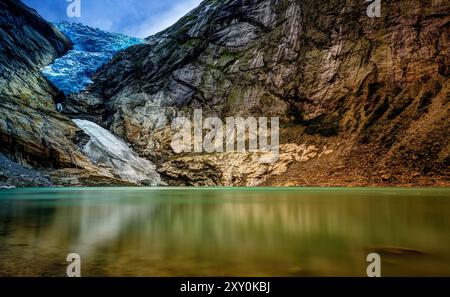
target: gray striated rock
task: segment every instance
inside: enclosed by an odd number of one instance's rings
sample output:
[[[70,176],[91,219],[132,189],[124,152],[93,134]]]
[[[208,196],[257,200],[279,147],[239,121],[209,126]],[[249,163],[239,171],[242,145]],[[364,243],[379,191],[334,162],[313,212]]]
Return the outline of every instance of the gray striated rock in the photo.
[[[67,177],[67,168],[77,170],[85,179],[81,182],[65,182],[65,185],[83,185],[90,177],[95,177],[89,184],[96,185],[95,180],[101,180],[113,184],[122,182],[114,179],[112,174],[106,170],[95,166],[82,154],[78,145],[86,141],[86,135],[68,118],[55,110],[55,103],[63,101],[64,97],[41,75],[40,69],[65,53],[71,46],[70,41],[52,25],[45,21],[36,12],[17,0],[1,0],[0,5],[0,151],[20,164],[12,163],[19,169],[3,171],[7,178],[7,182],[20,186],[34,185],[43,186],[49,186]],[[38,174],[26,173],[24,178],[16,178],[21,165],[50,169],[49,175],[53,175],[54,168],[60,170],[52,182],[42,179]]]
[[[1,150],[11,155],[20,162],[46,166],[82,166],[89,163],[81,154],[72,140],[76,138],[78,130],[68,118],[56,112],[54,100],[61,100],[61,94],[51,86],[40,73],[40,68],[50,63],[70,48],[71,44],[69,40],[35,12],[18,1],[12,0],[5,0],[0,3],[0,138]]]
[[[323,1],[269,0],[207,0],[170,28],[147,39],[147,44],[134,47],[118,55],[94,76],[94,83],[84,96],[94,96],[106,106],[102,124],[133,145],[137,152],[161,163],[173,162],[163,167],[166,174],[177,171],[168,142],[171,131],[160,124],[180,114],[189,114],[194,107],[202,107],[207,114],[228,115],[279,116],[284,124],[281,142],[333,147],[335,153],[323,160],[291,164],[286,173],[293,185],[328,176],[341,184],[384,183],[376,172],[388,170],[394,178],[389,180],[401,183],[418,183],[417,175],[431,183],[448,181],[449,147],[447,133],[449,126],[448,116],[450,45],[450,5],[448,1],[429,3],[417,0],[407,1],[383,1],[383,16],[374,20],[366,15],[367,3],[338,0]],[[280,186],[281,180],[267,181]]]
[[[109,129],[130,144],[138,154],[154,161],[162,174],[175,184],[208,185],[350,185],[384,184],[448,185],[450,150],[448,139],[449,123],[450,5],[449,1],[436,1],[431,4],[419,0],[403,1],[383,1],[382,18],[370,19],[366,14],[367,3],[338,0],[321,1],[305,0],[207,0],[173,26],[147,39],[146,44],[135,46],[117,55],[93,77],[94,84],[85,92],[64,98],[41,77],[39,69],[64,53],[70,46],[68,40],[31,10],[16,0],[3,0],[0,4],[0,141],[3,151],[22,163],[59,168],[50,175],[68,185],[117,181],[110,169],[94,166],[80,151],[90,140],[67,117],[56,112],[53,104],[60,101],[68,115],[89,120]],[[174,155],[169,145],[172,133],[169,124],[178,115],[191,115],[193,109],[202,107],[205,115],[234,116],[279,116],[282,122],[281,144],[291,149],[283,152],[279,162],[270,166],[255,162],[255,155],[230,153],[210,155]],[[305,155],[292,147],[318,148]]]

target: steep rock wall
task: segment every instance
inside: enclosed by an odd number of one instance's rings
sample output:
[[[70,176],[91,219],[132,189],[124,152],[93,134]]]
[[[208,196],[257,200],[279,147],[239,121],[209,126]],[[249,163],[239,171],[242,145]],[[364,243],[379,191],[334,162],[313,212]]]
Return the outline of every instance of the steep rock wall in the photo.
[[[163,165],[168,175],[177,178],[176,168],[187,168],[193,160],[206,166],[194,166],[192,177],[210,167],[213,161],[203,162],[204,156],[176,158],[168,145],[171,133],[167,126],[175,115],[192,113],[193,108],[203,108],[207,114],[225,115],[280,116],[283,126],[281,142],[328,147],[333,153],[321,158],[313,158],[308,162],[291,162],[282,176],[265,179],[270,185],[328,185],[400,183],[405,184],[425,184],[448,183],[449,148],[448,141],[449,122],[450,6],[449,1],[382,1],[382,18],[369,18],[366,13],[368,3],[361,1],[232,0],[220,1],[207,0],[173,26],[147,39],[147,44],[134,47],[118,55],[94,76],[94,83],[79,99],[88,103],[101,101],[105,107],[98,121],[128,141],[142,154],[161,163],[179,162]],[[209,184],[219,184],[224,172],[215,168]],[[185,184],[195,184],[191,177]],[[87,103],[86,116],[90,109]]]

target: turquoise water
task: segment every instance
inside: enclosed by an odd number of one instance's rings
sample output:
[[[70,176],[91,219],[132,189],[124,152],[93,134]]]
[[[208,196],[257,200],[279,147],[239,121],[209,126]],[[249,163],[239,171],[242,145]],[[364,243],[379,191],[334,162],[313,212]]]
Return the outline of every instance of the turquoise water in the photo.
[[[53,189],[20,189],[0,191],[0,276],[65,276],[67,253],[80,253],[83,276],[366,276],[366,256],[373,252],[380,254],[382,260],[381,269],[383,276],[424,275],[450,275],[450,189],[384,189],[288,188],[284,189],[264,188],[231,189],[225,188],[198,189],[192,188],[57,188]]]

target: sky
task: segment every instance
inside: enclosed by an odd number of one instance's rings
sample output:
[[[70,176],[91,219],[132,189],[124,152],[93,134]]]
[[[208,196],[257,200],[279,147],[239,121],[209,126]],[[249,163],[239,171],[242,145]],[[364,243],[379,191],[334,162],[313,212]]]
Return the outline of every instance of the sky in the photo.
[[[65,21],[76,22],[104,30],[110,32],[120,33],[135,37],[144,38],[159,32],[173,24],[191,10],[200,4],[203,0],[21,0],[28,6],[35,9],[43,17],[50,22]],[[67,8],[75,1],[79,1],[81,17],[69,17],[67,14]]]

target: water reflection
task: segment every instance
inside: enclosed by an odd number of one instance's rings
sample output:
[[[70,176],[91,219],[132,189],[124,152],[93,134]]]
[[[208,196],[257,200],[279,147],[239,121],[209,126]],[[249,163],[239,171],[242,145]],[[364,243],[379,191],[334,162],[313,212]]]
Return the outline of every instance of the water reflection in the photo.
[[[449,189],[410,190],[402,189],[204,189],[59,189],[41,190],[31,189],[0,192],[0,275],[64,275],[66,254],[76,252],[82,256],[82,275],[190,276],[249,275],[265,276],[316,275],[364,275],[366,267],[365,258],[368,253],[376,251],[382,254],[384,275],[450,275],[450,208]]]

